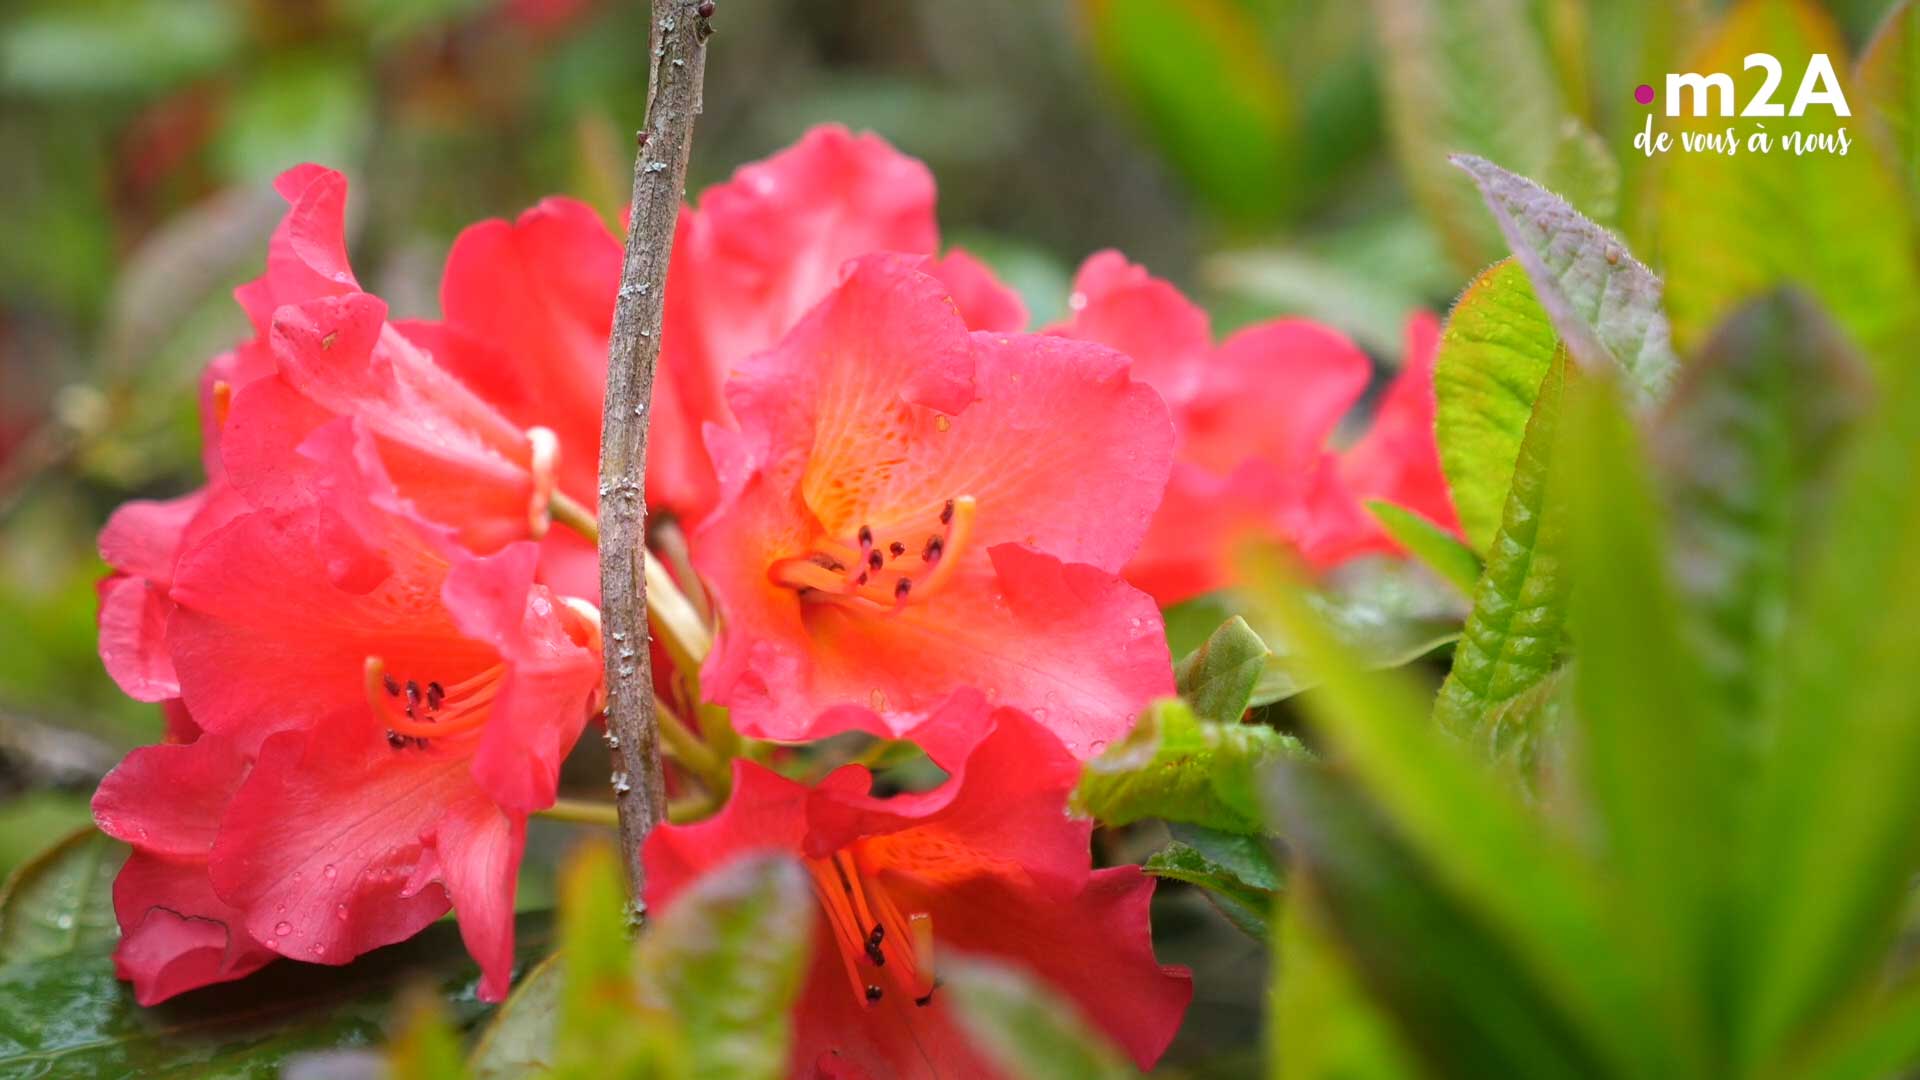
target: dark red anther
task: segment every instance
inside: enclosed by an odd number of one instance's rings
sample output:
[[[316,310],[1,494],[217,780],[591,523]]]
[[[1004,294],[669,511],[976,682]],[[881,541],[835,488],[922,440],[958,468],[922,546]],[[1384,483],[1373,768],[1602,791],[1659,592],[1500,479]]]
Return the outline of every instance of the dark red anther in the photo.
[[[884,939],[884,927],[876,923],[865,943],[865,952],[871,963],[877,966],[885,966],[885,956],[881,946]]]
[[[856,578],[856,585],[864,585],[868,583],[869,577],[869,573],[864,571]]]
[[[401,735],[390,729],[385,732],[386,739],[391,748],[398,749],[404,748],[410,740],[407,736]]]
[[[408,712],[410,716],[420,702],[422,696],[421,689],[416,681],[408,680],[405,685]]]
[[[401,688],[399,684],[391,674],[384,674],[383,679],[384,687],[387,693],[391,696],[398,697],[401,692]]]
[[[876,1003],[881,1000],[883,996],[883,992],[882,988],[876,985],[868,984],[865,988],[865,998],[868,1003]]]
[[[873,544],[873,536],[871,528],[866,525],[862,525],[857,534],[860,547],[864,551],[871,548]]]
[[[942,556],[944,549],[944,539],[939,536],[930,536],[925,545],[922,555],[923,561],[930,563],[936,561]]]
[[[871,551],[868,556],[868,565],[870,570],[876,571],[881,569],[884,563],[882,555],[877,551]]]
[[[912,586],[912,582],[910,578],[902,577],[897,582],[894,591],[895,599],[904,600],[908,596]]]
[[[445,698],[444,688],[436,681],[430,681],[427,687],[426,697],[429,708],[433,710],[438,710]]]
[[[950,499],[945,502],[940,516],[940,520],[943,525],[947,525],[951,524],[955,509],[955,502]]]
[[[892,557],[897,558],[905,554],[906,549],[904,543],[895,540],[888,545],[888,549]]]
[[[929,990],[927,994],[914,1000],[915,1006],[924,1007],[931,1003],[933,996],[933,991]]]

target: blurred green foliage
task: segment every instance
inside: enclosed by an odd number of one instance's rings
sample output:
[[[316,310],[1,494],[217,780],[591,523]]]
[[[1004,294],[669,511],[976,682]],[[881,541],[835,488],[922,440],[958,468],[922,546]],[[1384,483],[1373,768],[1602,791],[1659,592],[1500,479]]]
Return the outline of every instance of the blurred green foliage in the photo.
[[[1912,366],[1917,10],[1907,3],[1868,51],[1889,0],[1374,0],[1367,4],[1281,0],[721,0],[691,183],[696,190],[826,120],[877,130],[936,172],[943,228],[1015,283],[1042,324],[1065,312],[1073,267],[1090,251],[1114,245],[1196,294],[1224,328],[1295,312],[1337,325],[1391,367],[1408,310],[1445,310],[1484,271],[1449,322],[1439,375],[1442,452],[1476,551],[1432,547],[1454,580],[1480,574],[1440,717],[1522,778],[1518,800],[1434,746],[1420,690],[1371,682],[1356,671],[1432,652],[1460,627],[1461,598],[1364,569],[1307,597],[1346,652],[1315,635],[1313,614],[1216,596],[1168,613],[1188,703],[1168,702],[1106,776],[1132,816],[1175,820],[1171,845],[1150,826],[1102,835],[1109,855],[1198,886],[1241,929],[1276,928],[1289,973],[1274,998],[1285,1075],[1601,1071],[1749,1064],[1796,1031],[1831,1038],[1798,1049],[1848,1076],[1905,1051],[1872,1013],[1850,1040],[1815,1014],[1880,958],[1912,859],[1898,825],[1912,753],[1877,717],[1902,715],[1903,627],[1862,615],[1912,585],[1910,499],[1850,494],[1842,507],[1870,542],[1820,561],[1798,523],[1827,513],[1829,416],[1794,400],[1797,386],[1840,379],[1856,346],[1883,375]],[[94,658],[94,534],[117,502],[186,491],[200,471],[193,387],[202,363],[243,332],[228,290],[256,272],[279,207],[266,182],[287,164],[320,159],[354,178],[354,266],[403,316],[434,313],[439,262],[459,228],[562,191],[616,213],[643,91],[646,5],[603,0],[14,0],[0,15],[0,549],[0,871],[85,817],[87,791],[120,750],[158,735],[158,714],[119,695]],[[1547,373],[1571,332],[1559,304],[1446,155],[1458,150],[1530,175],[1620,235],[1663,278],[1679,350],[1709,373],[1676,393],[1695,409],[1654,430],[1654,465],[1605,497],[1566,483],[1546,492],[1569,467],[1547,430],[1569,389]],[[1848,159],[1646,158],[1631,147],[1647,117],[1631,88],[1766,48],[1792,71],[1815,48],[1837,53],[1855,108]],[[1698,725],[1753,714],[1784,735],[1742,828],[1778,832],[1781,858],[1742,868],[1777,890],[1703,945],[1733,871],[1683,865],[1674,844],[1713,845],[1680,783],[1728,736]],[[1161,956],[1198,965],[1202,998],[1171,1059],[1191,1075],[1248,1075],[1261,1006],[1251,948],[1185,891],[1162,891]],[[1034,1069],[1106,1068],[1106,1051],[1034,1025],[1034,989],[990,969],[971,975],[983,1038]],[[1252,766],[1304,760],[1325,736],[1351,760],[1339,776],[1299,764],[1282,798],[1306,881],[1270,924],[1281,872],[1257,850]],[[338,984],[292,982],[286,1034],[261,1053],[377,1035],[394,979],[377,973],[381,1004],[340,1006]],[[93,1037],[149,1045],[97,949],[87,969],[11,968],[8,986],[92,995],[104,1008]],[[1610,936],[1587,857],[1536,812],[1624,828],[1619,903],[1648,921]],[[1603,415],[1580,420],[1572,454],[1587,478],[1636,458],[1639,437]],[[1594,602],[1658,586],[1668,534],[1731,576],[1676,579],[1641,612]],[[1619,720],[1587,760],[1592,801],[1571,801],[1560,724]],[[454,1020],[477,1015],[447,934],[414,955],[461,989]],[[1912,475],[1886,431],[1883,418],[1860,491]],[[1747,502],[1675,462],[1708,459],[1737,469]],[[1817,296],[1838,328],[1797,300],[1748,305],[1786,281]],[[446,1047],[423,1012],[404,1046],[443,1063]],[[1686,985],[1646,989],[1621,941]],[[526,982],[522,1008],[563,994],[551,963]],[[1783,611],[1812,620],[1822,640],[1789,649]],[[522,898],[552,895],[539,842]],[[1913,1026],[1920,1014],[1907,990],[1876,1005]],[[1637,777],[1623,762],[1672,761],[1672,777]],[[1669,485],[1712,515],[1672,511]],[[1857,740],[1810,729],[1829,714]],[[1911,386],[1894,380],[1880,400],[1908,403]],[[1673,1021],[1632,1030],[1612,1013]],[[1603,572],[1577,593],[1570,565]],[[1182,819],[1175,804],[1233,811]]]

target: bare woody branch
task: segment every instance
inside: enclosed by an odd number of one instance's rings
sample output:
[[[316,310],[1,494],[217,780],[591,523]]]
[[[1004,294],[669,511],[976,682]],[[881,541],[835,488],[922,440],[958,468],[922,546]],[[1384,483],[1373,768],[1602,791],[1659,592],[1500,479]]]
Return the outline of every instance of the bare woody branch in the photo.
[[[694,126],[701,109],[706,42],[713,0],[654,0],[650,39],[651,74],[646,114],[634,167],[630,224],[610,341],[600,469],[600,560],[612,778],[629,886],[637,904],[645,886],[640,846],[667,810],[653,699],[644,568],[646,440],[653,383],[660,350],[665,285]]]

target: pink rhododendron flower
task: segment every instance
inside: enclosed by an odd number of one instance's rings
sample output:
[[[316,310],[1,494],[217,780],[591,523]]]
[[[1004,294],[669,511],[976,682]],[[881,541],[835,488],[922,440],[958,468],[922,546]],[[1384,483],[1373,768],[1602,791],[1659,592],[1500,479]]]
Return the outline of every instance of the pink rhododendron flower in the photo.
[[[1051,332],[1110,345],[1135,358],[1134,375],[1162,393],[1172,413],[1179,439],[1166,498],[1126,577],[1169,605],[1229,583],[1232,553],[1249,536],[1287,542],[1313,565],[1326,567],[1362,553],[1398,550],[1363,507],[1361,499],[1380,498],[1406,506],[1457,532],[1458,525],[1439,466],[1433,435],[1432,359],[1438,336],[1430,315],[1410,320],[1404,371],[1382,401],[1369,435],[1344,456],[1327,447],[1336,428],[1366,388],[1372,365],[1343,335],[1305,320],[1282,318],[1243,329],[1215,346],[1207,315],[1171,286],[1111,250],[1089,257],[1076,278],[1071,318]]]
[[[464,543],[482,553],[545,531],[559,448],[552,431],[517,427],[387,321],[386,304],[358,289],[346,260],[344,244],[345,179],[333,171],[305,165],[284,173],[276,185],[291,205],[271,243],[265,275],[235,293],[256,329],[256,338],[215,363],[208,400],[219,470],[255,507],[297,503],[307,480],[292,449],[312,432],[340,415],[354,417],[375,440],[387,471],[402,494],[458,530]]]
[[[367,436],[346,419],[318,427],[292,451],[307,494],[297,502],[241,513],[181,551],[172,569],[165,639],[183,704],[202,733],[190,744],[139,749],[104,782],[94,804],[100,826],[136,848],[115,894],[124,936],[117,961],[145,1002],[246,973],[271,954],[335,964],[418,932],[453,905],[469,948],[483,966],[483,994],[504,996],[512,957],[512,898],[527,814],[553,803],[559,766],[595,706],[600,676],[597,620],[534,583],[537,547],[521,541],[483,558],[460,546],[449,529],[426,522],[393,489]]]
[[[663,347],[652,401],[647,486],[648,502],[695,521],[711,507],[718,490],[701,431],[706,423],[733,426],[722,388],[731,369],[773,343],[836,284],[847,260],[879,250],[931,254],[937,247],[933,181],[925,167],[875,137],[822,125],[790,148],[744,168],[682,212],[668,282]],[[443,321],[403,326],[406,335],[429,349],[437,361],[521,428],[551,430],[562,448],[557,486],[585,506],[594,506],[608,338],[622,261],[621,245],[592,209],[574,200],[549,197],[511,222],[493,219],[465,229],[449,254],[441,289]],[[974,329],[1018,330],[1028,321],[1024,305],[977,260],[958,250],[929,263],[929,271],[949,282],[963,315]],[[543,578],[584,595],[597,574],[592,548],[563,533],[547,539]]]
[[[1138,546],[1165,483],[1173,437],[1165,406],[1151,389],[1128,378],[1128,358],[1103,347],[1056,337],[968,332],[943,282],[920,271],[911,256],[869,256],[777,346],[742,364],[728,390],[740,430],[708,429],[725,494],[694,538],[694,560],[722,609],[721,632],[703,670],[702,688],[748,735],[801,740],[884,718],[883,734],[903,731],[961,687],[978,687],[999,703],[1028,709],[1084,757],[1124,734],[1141,704],[1173,689],[1166,645],[1155,605],[1115,576]]]
[[[939,984],[940,958],[953,952],[1006,958],[1031,971],[1067,997],[1146,1069],[1160,1057],[1178,1026],[1193,989],[1186,969],[1159,966],[1152,951],[1147,910],[1154,883],[1133,866],[1092,871],[1088,848],[1091,823],[1068,816],[1065,802],[1080,768],[1052,734],[1015,709],[988,710],[979,693],[959,695],[929,722],[972,751],[943,759],[951,778],[932,792],[881,799],[868,796],[870,775],[858,765],[842,768],[811,789],[755,765],[736,761],[734,794],[722,813],[702,823],[658,828],[645,845],[648,905],[663,911],[700,875],[746,853],[783,852],[798,857],[811,874],[820,911],[811,966],[796,1007],[792,1075],[911,1077],[999,1075],[956,1024]]]

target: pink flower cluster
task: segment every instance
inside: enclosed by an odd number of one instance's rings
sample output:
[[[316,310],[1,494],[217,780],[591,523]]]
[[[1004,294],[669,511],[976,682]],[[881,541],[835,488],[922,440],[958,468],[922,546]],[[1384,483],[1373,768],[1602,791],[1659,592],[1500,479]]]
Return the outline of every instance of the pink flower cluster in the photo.
[[[1187,974],[1154,961],[1146,913],[1153,884],[1135,867],[1092,869],[1087,824],[1064,813],[1079,763],[1125,733],[1145,703],[1174,689],[1158,606],[1227,584],[1227,552],[1250,534],[1289,544],[1319,566],[1390,546],[1358,501],[1386,497],[1453,526],[1431,439],[1431,319],[1414,319],[1406,367],[1365,438],[1342,454],[1326,443],[1367,382],[1367,359],[1335,332],[1291,319],[1247,329],[1215,347],[1204,315],[1168,285],[1109,251],[1082,268],[1069,321],[1033,334],[1022,301],[965,251],[939,252],[932,176],[877,138],[826,127],[705,194],[679,221],[650,437],[648,501],[680,520],[718,625],[696,685],[750,739],[791,744],[853,730],[916,741],[950,778],[929,793],[876,799],[858,766],[803,786],[745,758],[733,760],[733,797],[709,820],[656,830],[645,851],[650,908],[663,910],[699,875],[747,851],[786,850],[814,874],[821,944],[797,1015],[795,1071],[918,1076],[927,1053],[985,1075],[936,993],[939,949],[1010,955],[1069,995],[1145,1067],[1166,1048],[1191,994]],[[559,197],[461,234],[443,272],[439,322],[398,322],[353,277],[344,244],[345,179],[308,165],[279,178],[288,205],[261,278],[237,291],[253,335],[210,364],[203,387],[207,485],[182,499],[124,505],[101,534],[100,655],[127,694],[167,705],[168,741],[136,751],[101,784],[95,818],[134,850],[115,887],[120,969],[145,1004],[247,973],[277,957],[334,964],[411,935],[452,908],[494,1000],[512,979],[513,895],[529,815],[554,804],[560,765],[602,704],[594,546],[551,520],[556,498],[593,508],[607,339],[622,257],[619,242],[590,208]]]

